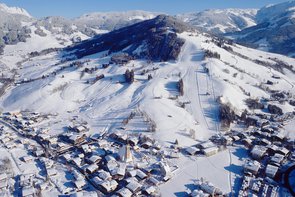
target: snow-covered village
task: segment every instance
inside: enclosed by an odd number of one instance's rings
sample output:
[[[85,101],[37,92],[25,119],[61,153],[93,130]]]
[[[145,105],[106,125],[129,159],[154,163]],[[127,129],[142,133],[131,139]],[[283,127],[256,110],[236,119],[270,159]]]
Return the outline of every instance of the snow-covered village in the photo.
[[[160,12],[135,11],[119,12],[100,12],[87,14],[71,19],[55,16],[36,19],[24,9],[0,3],[0,50],[0,196],[32,197],[37,196],[102,197],[106,196],[119,197],[152,196],[175,197],[251,196],[286,197],[295,195],[295,49],[292,43],[294,35],[285,33],[294,31],[295,0],[266,6],[259,9],[213,9],[191,13],[173,15]]]

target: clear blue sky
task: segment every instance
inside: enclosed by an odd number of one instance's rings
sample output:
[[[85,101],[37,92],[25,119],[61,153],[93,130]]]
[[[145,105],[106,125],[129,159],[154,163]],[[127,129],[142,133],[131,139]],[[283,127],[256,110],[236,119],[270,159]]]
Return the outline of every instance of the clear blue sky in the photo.
[[[116,11],[139,10],[162,12],[170,14],[175,14],[187,12],[191,12],[214,8],[259,8],[265,5],[283,2],[287,0],[0,0],[1,3],[4,3],[10,6],[15,6],[25,8],[32,16],[40,18],[46,16],[63,16],[69,18],[76,17],[81,15],[85,13],[94,12]]]

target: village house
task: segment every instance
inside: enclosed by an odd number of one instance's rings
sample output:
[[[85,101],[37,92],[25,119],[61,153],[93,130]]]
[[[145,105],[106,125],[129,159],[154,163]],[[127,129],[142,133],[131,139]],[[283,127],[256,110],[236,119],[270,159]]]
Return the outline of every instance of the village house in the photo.
[[[154,177],[149,177],[147,180],[147,182],[153,185],[158,186],[160,183],[160,181]]]
[[[274,178],[276,175],[279,169],[278,167],[270,164],[268,164],[265,171],[266,176],[271,177],[269,178]]]
[[[170,167],[167,163],[168,162],[161,162],[159,163],[161,170],[162,174],[164,175],[164,179],[167,180],[169,180],[172,176],[171,168]]]
[[[69,140],[70,142],[71,143],[75,145],[83,143],[86,139],[86,135],[84,134],[80,135],[82,134],[77,134],[69,136]]]
[[[48,169],[47,170],[47,175],[50,177],[56,176],[58,173],[56,169],[52,168]]]
[[[34,187],[23,187],[22,192],[22,196],[25,197],[35,197],[36,196],[36,192]]]
[[[111,174],[108,172],[103,170],[99,170],[98,173],[99,178],[101,178],[103,180],[109,180],[109,182],[112,178]]]
[[[251,156],[255,159],[259,160],[263,158],[267,151],[267,148],[264,146],[255,145],[251,151]]]
[[[26,163],[30,163],[33,162],[34,158],[35,157],[29,156],[24,156],[23,158],[22,156],[22,161]]]
[[[142,171],[143,170],[137,169],[136,172],[136,177],[140,179],[141,180],[146,179],[147,178],[147,174]]]
[[[148,196],[155,196],[157,192],[157,188],[154,186],[147,186],[149,187],[144,187],[143,190],[143,194],[144,194]]]
[[[33,180],[35,176],[35,174],[24,174],[20,175],[20,186],[24,187],[28,186],[32,186],[33,184]]]
[[[258,161],[252,160],[247,161],[244,165],[244,170],[245,172],[249,172],[255,175],[257,175],[260,169],[261,165]]]
[[[95,164],[99,163],[102,159],[101,157],[96,155],[92,155],[91,157],[85,159],[86,162],[90,164]]]
[[[127,184],[126,188],[128,188],[131,192],[135,194],[135,193],[139,192],[142,186],[139,182],[138,184],[138,181],[132,181],[128,184]]]
[[[89,167],[86,167],[85,171],[87,172],[85,173],[92,174],[98,170],[99,168],[99,166],[95,164],[92,164],[88,166]]]
[[[107,194],[111,192],[115,191],[118,185],[117,181],[113,180],[109,181],[106,180],[102,181],[99,185],[103,193]]]
[[[186,147],[185,152],[188,153],[190,155],[194,155],[198,153],[199,151],[200,153],[200,149],[199,149],[195,147],[192,146],[187,148]]]
[[[211,141],[208,141],[201,143],[196,146],[199,147],[201,149],[205,149],[213,147],[215,147],[215,146]]]
[[[275,155],[270,158],[270,163],[274,164],[275,165],[280,166],[283,162],[285,158],[284,155],[276,153]]]
[[[116,192],[120,197],[131,197],[133,194],[132,193],[129,189],[125,188],[122,188]]]
[[[1,175],[0,173],[0,189],[6,188],[8,185],[8,177],[6,173],[2,173]]]
[[[203,152],[205,156],[209,157],[214,155],[218,153],[219,150],[218,147],[212,147],[204,149],[201,151]]]
[[[81,191],[84,187],[86,184],[85,180],[83,179],[78,179],[80,180],[76,180],[74,183],[75,186],[78,191]]]

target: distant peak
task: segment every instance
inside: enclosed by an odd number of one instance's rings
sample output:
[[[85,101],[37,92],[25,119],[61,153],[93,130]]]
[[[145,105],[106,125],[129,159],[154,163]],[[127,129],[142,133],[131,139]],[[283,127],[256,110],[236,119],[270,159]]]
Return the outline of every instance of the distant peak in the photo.
[[[10,14],[21,15],[31,18],[33,17],[25,10],[25,9],[17,7],[10,7],[3,3],[0,3],[0,11],[2,11]]]

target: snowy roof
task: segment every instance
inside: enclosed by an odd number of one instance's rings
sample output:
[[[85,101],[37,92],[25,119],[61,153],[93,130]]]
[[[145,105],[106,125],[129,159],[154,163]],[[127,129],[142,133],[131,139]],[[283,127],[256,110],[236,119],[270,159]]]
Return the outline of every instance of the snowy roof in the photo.
[[[0,180],[3,180],[8,178],[7,174],[6,173],[2,173],[1,175],[0,173]]]
[[[189,147],[185,149],[186,152],[191,155],[195,155],[196,153],[196,152],[200,151],[198,148],[194,147]]]
[[[95,164],[90,164],[92,165],[89,165],[86,169],[91,172],[92,172],[96,171],[99,167]]]
[[[272,178],[274,178],[279,168],[276,166],[268,164],[265,171],[266,175]]]
[[[100,161],[101,159],[101,157],[96,155],[93,155],[88,159],[91,163],[95,163]]]
[[[147,177],[147,174],[142,171],[143,170],[138,169],[136,172],[136,176],[140,178],[141,179],[143,179]]]
[[[273,156],[272,156],[270,161],[276,163],[280,164],[284,159],[284,155],[282,155],[277,153]]]
[[[206,154],[208,154],[214,152],[218,152],[219,148],[218,150],[218,147],[209,147],[211,148],[207,148],[202,151]]]
[[[253,173],[257,173],[259,171],[261,164],[257,161],[254,160],[254,161],[251,160],[247,162],[244,166],[245,170],[248,171],[252,172]]]
[[[252,156],[255,158],[259,158],[264,157],[262,156],[266,153],[267,149],[266,147],[262,146],[255,145],[251,152]]]
[[[86,184],[85,180],[81,179],[82,180],[78,180],[74,182],[75,185],[77,189],[79,189],[83,188]]]
[[[99,170],[98,172],[99,174],[98,175],[101,179],[106,180],[112,177],[110,173],[106,171],[102,170]]]
[[[58,173],[56,169],[50,168],[51,169],[47,169],[47,172],[48,176],[53,176],[58,174],[56,173]]]
[[[101,184],[100,185],[108,191],[108,192],[113,191],[117,188],[118,184],[115,180],[110,180],[112,181],[105,181]]]
[[[133,181],[131,181],[126,187],[132,191],[132,192],[136,192],[137,191],[140,189],[142,185],[137,182]]]
[[[120,189],[118,192],[117,190],[117,194],[118,194],[123,197],[131,197],[132,196],[132,192],[128,189],[127,188],[124,188]]]
[[[198,145],[200,146],[200,147],[204,149],[216,146],[210,141],[205,141],[207,142],[204,142]]]
[[[150,195],[156,192],[156,190],[157,190],[155,186],[150,186],[144,189],[144,191],[148,194]]]
[[[33,187],[29,187],[27,188],[25,186],[22,190],[22,193],[23,197],[28,196],[33,196],[35,193],[35,188]]]

